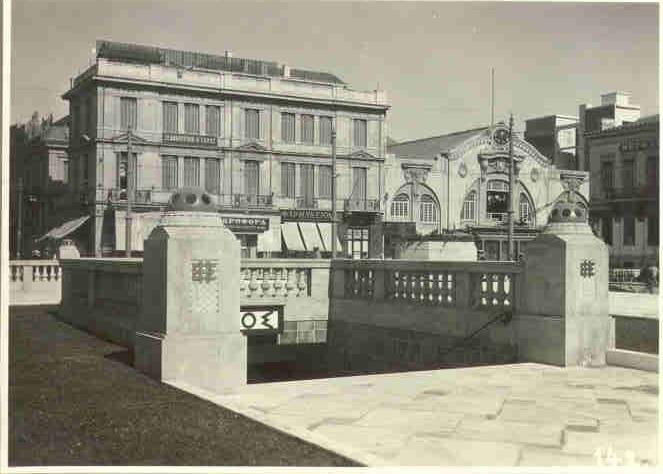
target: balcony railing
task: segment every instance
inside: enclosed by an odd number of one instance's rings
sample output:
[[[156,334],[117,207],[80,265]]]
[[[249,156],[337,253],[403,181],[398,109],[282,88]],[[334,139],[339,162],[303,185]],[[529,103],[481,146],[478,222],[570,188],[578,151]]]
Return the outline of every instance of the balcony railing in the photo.
[[[160,203],[153,200],[153,190],[149,189],[147,190],[135,190],[132,202],[138,204],[149,204],[156,203],[154,204]],[[123,189],[116,189],[118,188],[109,190],[107,200],[111,202],[127,202],[127,190]]]
[[[378,199],[368,200],[370,199],[346,199],[344,203],[344,210],[354,212],[380,212],[380,200]]]
[[[236,194],[232,196],[232,208],[271,208],[273,204],[273,195],[245,194]]]
[[[320,206],[317,198],[305,197],[297,197],[295,203],[297,208],[302,209],[316,209]]]
[[[217,136],[211,136],[192,134],[188,134],[169,132],[163,132],[163,142],[166,143],[181,144],[199,146],[217,147]]]

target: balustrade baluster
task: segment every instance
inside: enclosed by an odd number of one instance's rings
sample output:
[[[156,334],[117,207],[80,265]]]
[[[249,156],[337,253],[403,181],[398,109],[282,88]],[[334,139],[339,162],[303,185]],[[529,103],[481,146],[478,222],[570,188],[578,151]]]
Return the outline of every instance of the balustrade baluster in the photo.
[[[303,269],[297,269],[298,273],[298,277],[297,284],[298,289],[297,296],[300,296],[305,295],[306,287],[307,289],[306,282],[306,277],[305,270]]]
[[[258,290],[259,286],[257,279],[258,277],[256,269],[250,269],[251,274],[250,279],[248,286],[249,294],[246,296],[250,297],[254,297],[257,290]]]
[[[296,283],[295,279],[296,277],[295,273],[295,269],[288,269],[287,272],[286,293],[287,292],[286,296],[292,296],[293,292],[297,291],[296,290]]]

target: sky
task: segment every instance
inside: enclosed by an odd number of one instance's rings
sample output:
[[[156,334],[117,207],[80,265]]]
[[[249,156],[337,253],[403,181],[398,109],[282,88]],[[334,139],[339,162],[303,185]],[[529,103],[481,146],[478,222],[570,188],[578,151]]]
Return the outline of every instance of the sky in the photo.
[[[658,5],[629,3],[381,2],[319,2],[160,0],[14,0],[12,6],[12,123],[27,121],[35,109],[43,116],[53,113],[56,119],[68,113],[68,104],[61,99],[72,77],[85,70],[94,58],[95,40],[102,39],[221,54],[228,49],[237,57],[276,61],[296,67],[334,73],[356,90],[385,89],[391,106],[388,116],[389,135],[396,140],[414,139],[482,126],[490,123],[490,70],[495,67],[495,121],[506,120],[511,112],[520,130],[525,119],[551,114],[576,115],[580,104],[600,104],[600,94],[618,90],[631,93],[631,102],[641,105],[643,115],[658,113]]]

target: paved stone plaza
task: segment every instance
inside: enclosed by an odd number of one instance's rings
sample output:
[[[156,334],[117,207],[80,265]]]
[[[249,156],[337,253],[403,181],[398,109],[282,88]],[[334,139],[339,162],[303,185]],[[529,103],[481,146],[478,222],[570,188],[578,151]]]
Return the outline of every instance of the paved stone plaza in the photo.
[[[222,396],[199,394],[217,403],[368,465],[468,465],[543,466],[608,464],[611,451],[615,463],[649,465],[657,463],[658,374],[614,367],[565,369],[544,365],[526,363],[514,365],[375,375],[251,385],[239,394]]]

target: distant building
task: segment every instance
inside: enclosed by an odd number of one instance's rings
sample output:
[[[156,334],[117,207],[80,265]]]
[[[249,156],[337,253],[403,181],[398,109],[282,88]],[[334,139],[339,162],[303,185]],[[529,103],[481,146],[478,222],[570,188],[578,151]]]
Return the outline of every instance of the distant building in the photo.
[[[585,133],[585,146],[589,161],[591,180],[590,216],[596,232],[610,247],[610,263],[612,267],[639,268],[648,263],[658,263],[659,228],[659,116],[655,115],[615,127]]]
[[[601,106],[594,106],[587,104],[580,105],[578,111],[578,117],[559,115],[553,115],[529,119],[525,121],[525,139],[536,147],[542,154],[550,159],[556,166],[569,169],[585,170],[589,169],[589,159],[584,138],[586,134],[634,122],[640,118],[640,106],[629,103],[630,94],[623,92],[613,92],[601,95]]]
[[[138,252],[174,190],[180,187],[202,187],[218,201],[226,224],[240,239],[244,257],[308,255],[317,250],[327,256],[331,248],[331,128],[337,129],[337,196],[339,249],[344,255],[359,258],[378,256],[382,250],[382,224],[383,166],[386,149],[386,94],[381,91],[355,91],[333,74],[293,68],[272,62],[235,58],[229,53],[214,55],[99,40],[95,63],[72,81],[71,87],[62,97],[70,102],[72,128],[69,145],[71,160],[71,208],[89,217],[88,238],[78,242],[82,255],[121,255],[125,248],[125,217],[129,175],[135,186],[132,248]],[[132,156],[128,157],[128,129],[132,134]]]
[[[507,225],[509,192],[508,177],[509,130],[501,123],[493,127],[485,127],[417,140],[400,142],[389,147],[386,167],[385,224],[385,253],[393,257],[394,250],[404,238],[415,236],[422,238],[459,229],[474,235],[480,250],[488,260],[508,260]],[[513,147],[516,172],[516,191],[513,195],[515,225],[514,238],[516,256],[526,253],[526,244],[545,226],[552,205],[566,189],[571,189],[586,208],[589,186],[586,172],[559,170],[532,145],[514,134]]]
[[[569,116],[557,115],[548,116],[532,119],[526,121],[526,127],[524,137],[526,141],[530,143],[542,154],[551,160],[554,165],[562,169],[578,169],[576,158],[577,130],[578,118]]]
[[[69,173],[69,160],[67,150],[69,139],[68,116],[54,122],[51,117],[42,120],[35,111],[29,123],[11,126],[10,161],[10,193],[11,197],[10,242],[10,255],[29,259],[35,249],[44,252],[43,246],[35,241],[50,228],[58,224],[59,213],[67,201]],[[21,214],[19,214],[18,199],[21,199]]]

